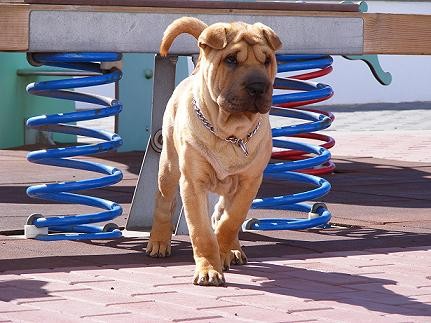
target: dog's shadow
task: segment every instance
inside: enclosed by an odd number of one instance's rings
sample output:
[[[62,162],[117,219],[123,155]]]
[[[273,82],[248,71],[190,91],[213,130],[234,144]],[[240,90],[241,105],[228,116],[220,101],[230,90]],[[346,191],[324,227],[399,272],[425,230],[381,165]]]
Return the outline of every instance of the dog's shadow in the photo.
[[[407,286],[399,285],[397,281],[385,278],[384,269],[390,273],[391,267],[370,268],[362,273],[350,273],[350,267],[341,265],[334,268],[319,262],[319,258],[313,259],[313,254],[307,255],[307,262],[299,254],[296,261],[294,255],[289,256],[290,261],[273,254],[271,259],[249,258],[250,262],[242,266],[234,265],[225,273],[228,288],[236,290],[229,297],[221,290],[218,299],[236,301],[237,290],[250,291],[257,297],[246,297],[241,300],[256,305],[269,306],[281,299],[283,310],[289,313],[296,312],[298,303],[306,304],[306,307],[323,310],[345,304],[353,307],[358,307],[385,315],[392,314],[423,317],[431,316],[431,304],[419,301],[423,295],[429,295],[429,284],[424,285],[424,289],[408,284],[408,276],[406,276]],[[192,253],[190,243],[185,241],[174,241],[175,256],[170,258],[156,258],[144,257],[142,249],[143,239],[123,239],[110,242],[111,247],[126,249],[126,253],[121,254],[111,253],[104,255],[89,255],[33,258],[31,262],[26,258],[0,261],[0,270],[10,270],[26,272],[30,269],[40,268],[41,272],[45,272],[48,264],[55,271],[64,272],[62,266],[73,267],[77,272],[81,266],[86,270],[90,267],[112,269],[160,266],[173,267],[191,265],[185,276],[181,275],[177,277],[182,286],[187,279],[187,285],[191,285],[193,266]],[[3,282],[0,286],[5,292],[8,285],[23,287],[18,290],[19,294],[0,295],[0,300],[7,301],[24,297],[48,297],[42,286],[47,282],[24,281],[20,280],[16,282]],[[348,256],[352,252],[346,251],[344,255]],[[251,249],[245,246],[246,253]],[[32,290],[28,296],[26,290]],[[60,263],[56,265],[54,260]]]
[[[308,269],[297,267],[298,263],[291,265],[284,265],[256,262],[251,262],[244,266],[233,266],[226,274],[227,286],[263,292],[274,295],[275,294],[298,298],[317,310],[322,309],[328,309],[336,303],[345,304],[363,308],[367,310],[382,313],[382,315],[395,314],[407,316],[431,316],[431,304],[421,302],[415,298],[399,294],[395,291],[398,287],[396,281],[372,276],[381,276],[382,272],[377,270],[364,274],[350,274],[339,272],[332,272]],[[289,301],[286,301],[285,311],[292,313],[297,311],[297,306],[290,308]],[[417,287],[417,295],[427,295],[426,291],[421,292]],[[319,303],[320,302],[331,302],[329,303]]]
[[[270,253],[276,261],[257,260],[267,251],[264,245],[252,246],[245,246],[244,249],[250,258],[248,264],[242,266],[232,265],[230,270],[225,273],[228,287],[244,290],[252,290],[261,295],[254,299],[259,305],[267,294],[269,301],[274,295],[288,296],[284,310],[293,313],[298,309],[290,308],[289,297],[297,298],[299,302],[303,301],[308,305],[315,304],[316,309],[334,306],[338,303],[358,307],[384,315],[393,314],[408,316],[431,316],[431,304],[419,301],[421,295],[429,295],[429,289],[422,289],[412,286],[399,286],[397,281],[385,278],[383,267],[376,269],[371,268],[363,273],[350,273],[348,266],[344,271],[328,270],[329,266],[319,262],[319,251],[307,254],[309,261],[303,262],[304,249],[300,249],[302,256],[298,254],[298,261],[288,261],[283,264],[276,263],[286,255],[286,246],[281,239],[275,239],[279,243],[270,245],[271,249]],[[153,264],[175,266],[174,260],[192,264],[190,243],[186,241],[173,240],[174,257],[161,259],[145,258]],[[416,246],[421,245],[420,237],[412,234],[400,233],[406,236],[397,236],[397,243],[388,244],[388,231],[383,236],[378,229],[374,238],[386,245],[397,247],[401,244]],[[340,247],[331,250],[337,250],[347,256],[353,252],[366,247],[358,241],[356,244],[351,243],[347,249]],[[275,242],[273,238],[263,236],[259,239]],[[315,243],[309,243],[305,247],[316,249]],[[401,294],[397,291],[413,290],[406,295]],[[323,252],[330,247],[323,242]],[[358,237],[358,230],[351,229]],[[250,238],[243,233],[242,238]],[[288,259],[295,259],[293,254]],[[369,234],[363,238],[369,239]],[[218,298],[223,300],[225,295]],[[133,244],[138,241],[129,241]],[[251,240],[256,241],[256,236]]]
[[[337,303],[358,307],[384,315],[393,314],[408,316],[431,316],[431,304],[420,301],[422,295],[429,295],[429,288],[423,290],[413,286],[399,286],[397,281],[385,278],[384,268],[390,273],[390,267],[371,268],[363,273],[350,273],[349,267],[340,265],[341,271],[319,262],[320,252],[306,254],[309,261],[303,261],[303,249],[295,262],[295,255],[288,256],[293,260],[278,262],[286,256],[286,246],[280,249],[271,244],[271,254],[275,261],[260,259],[265,252],[265,246],[245,246],[244,250],[249,256],[249,264],[241,266],[232,265],[230,270],[225,273],[228,288],[240,289],[244,291],[254,291],[258,296],[249,302],[255,301],[258,306],[262,301],[269,302],[276,296],[285,296],[283,310],[292,313],[298,310],[290,304],[290,299],[299,299],[295,303],[302,302],[307,303],[307,307],[314,304],[316,309],[327,309]],[[193,265],[192,253],[190,241],[173,239],[173,246],[174,256],[169,258],[152,258],[143,256],[142,245],[146,242],[141,239],[123,239],[107,242],[92,241],[92,244],[108,245],[112,248],[126,249],[129,253],[116,255],[115,259],[111,256],[87,256],[84,263],[119,268],[142,266],[165,266],[169,267],[187,264]],[[347,256],[365,246],[361,245],[350,244],[351,250],[337,250]],[[230,298],[224,293],[220,293],[219,299]],[[398,244],[406,242],[398,237]],[[264,237],[268,241],[274,241],[274,238]],[[411,243],[412,247],[420,245],[416,240],[417,244]],[[313,250],[315,245],[306,245]],[[279,245],[283,241],[275,239]],[[401,294],[397,291],[403,291],[406,295]],[[379,240],[387,238],[387,235]],[[192,273],[188,278],[192,279]]]

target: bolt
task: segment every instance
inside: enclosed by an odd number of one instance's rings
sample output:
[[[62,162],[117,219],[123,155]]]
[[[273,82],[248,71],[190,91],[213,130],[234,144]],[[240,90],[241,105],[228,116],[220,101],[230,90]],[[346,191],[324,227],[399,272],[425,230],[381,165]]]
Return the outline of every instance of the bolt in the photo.
[[[147,79],[151,79],[153,76],[153,70],[151,69],[145,69],[144,72],[144,77]]]

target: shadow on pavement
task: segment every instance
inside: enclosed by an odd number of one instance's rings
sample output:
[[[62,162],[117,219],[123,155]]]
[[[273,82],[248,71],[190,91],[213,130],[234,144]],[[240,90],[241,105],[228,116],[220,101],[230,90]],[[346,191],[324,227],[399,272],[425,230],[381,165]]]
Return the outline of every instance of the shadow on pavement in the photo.
[[[396,286],[397,282],[392,280],[370,277],[374,273],[360,274],[350,274],[338,272],[331,272],[306,269],[290,265],[279,265],[253,262],[252,264],[244,266],[235,266],[233,270],[229,271],[227,279],[229,287],[238,288],[242,290],[253,290],[303,299],[309,306],[316,302],[326,301],[330,302],[326,308],[317,302],[315,310],[330,310],[332,305],[339,303],[361,307],[370,311],[389,314],[398,314],[408,316],[428,316],[431,312],[431,304],[420,302],[411,297],[399,294],[391,290],[391,286]],[[11,279],[0,282],[0,300],[6,302],[23,299],[34,299],[53,298],[44,287],[48,282],[37,280],[22,279],[18,280]],[[247,275],[256,276],[253,280],[259,284],[254,283],[250,284],[236,282],[235,275]],[[297,311],[295,307],[289,308],[289,301],[286,301],[284,310],[291,314]],[[168,266],[177,266],[185,263],[172,263]],[[92,270],[87,263],[84,270]],[[118,269],[118,263],[113,268]],[[262,303],[265,297],[262,293]],[[94,267],[95,271],[101,267]],[[159,260],[157,267],[161,265]]]
[[[290,239],[282,238],[282,234],[289,236],[287,232],[255,233],[248,232],[239,234],[241,242],[245,247],[245,251],[249,257],[261,257],[265,255],[278,257],[299,254],[304,254],[312,258],[320,256],[320,253],[329,252],[366,252],[367,249],[390,248],[407,248],[411,247],[424,248],[428,248],[431,244],[431,235],[427,233],[417,233],[366,228],[344,228],[340,229],[309,230],[317,234],[312,236],[313,241],[300,238],[300,232],[297,232],[294,238]]]
[[[431,167],[416,167],[395,166],[388,164],[377,164],[370,162],[360,162],[356,160],[344,160],[337,164],[337,169],[335,174],[324,176],[331,183],[332,189],[322,200],[329,203],[346,204],[370,206],[417,208],[431,208],[431,198],[429,194],[429,186],[431,175]],[[0,203],[31,204],[60,204],[52,201],[34,199],[27,197],[25,184],[21,183],[17,185],[10,184],[0,186]],[[262,197],[292,194],[308,190],[310,186],[284,181],[264,181],[257,196]],[[84,191],[83,194],[111,199],[121,203],[130,203],[136,186],[126,186],[122,185]],[[125,165],[130,169],[137,171],[136,161],[129,157],[122,160],[121,157],[115,158],[109,156],[109,160],[124,163],[131,162]],[[88,178],[97,177],[90,172]]]
[[[328,180],[332,187],[331,191],[320,200],[329,203],[344,204],[360,206],[379,206],[386,207],[431,209],[431,197],[429,193],[429,189],[431,174],[431,167],[420,167],[416,165],[407,165],[403,162],[380,160],[369,158],[358,158],[354,159],[335,159],[336,169],[334,174],[321,176]],[[264,181],[257,196],[263,197],[270,196],[277,196],[302,192],[309,190],[312,186],[285,181]]]
[[[332,301],[361,307],[367,310],[389,314],[397,314],[409,316],[429,316],[431,312],[431,304],[420,302],[412,298],[397,293],[391,290],[389,286],[395,286],[398,282],[391,280],[371,277],[358,274],[350,274],[335,272],[327,272],[295,267],[270,264],[253,263],[252,268],[237,266],[233,274],[262,275],[259,279],[260,286],[235,283],[228,283],[229,286],[245,289],[253,289],[270,293],[277,293],[281,295],[291,296],[312,301]],[[287,301],[286,309],[289,314],[289,302]]]
[[[54,296],[50,296],[42,287],[48,283],[43,281],[28,279],[18,279],[16,280],[8,280],[0,281],[0,291],[1,289],[0,297],[0,301],[7,302],[13,301],[13,300],[38,298],[54,298]]]
[[[431,235],[427,234],[392,231],[365,228],[351,228],[340,230],[327,229],[313,234],[309,232],[296,232],[295,236],[290,239],[249,232],[239,234],[242,245],[250,261],[256,258],[269,257],[287,257],[291,259],[312,259],[321,257],[324,252],[326,257],[331,257],[331,252],[341,252],[347,256],[351,255],[375,253],[386,253],[391,248],[403,249],[404,248],[414,248],[418,250],[428,250],[431,243]],[[65,256],[60,256],[61,252],[57,251],[52,257],[49,250],[44,255],[41,249],[36,256],[29,258],[20,258],[18,254],[15,259],[0,259],[0,272],[14,270],[21,270],[51,268],[72,267],[124,265],[136,264],[146,266],[155,264],[162,265],[166,264],[170,265],[180,262],[188,262],[193,263],[191,244],[187,236],[177,236],[172,239],[172,256],[167,258],[153,258],[146,256],[145,251],[147,239],[139,238],[124,238],[108,241],[103,240],[83,241],[70,241],[70,249],[73,254]],[[312,237],[312,241],[304,239]],[[302,234],[306,235],[302,240]],[[383,248],[380,252],[377,248]]]

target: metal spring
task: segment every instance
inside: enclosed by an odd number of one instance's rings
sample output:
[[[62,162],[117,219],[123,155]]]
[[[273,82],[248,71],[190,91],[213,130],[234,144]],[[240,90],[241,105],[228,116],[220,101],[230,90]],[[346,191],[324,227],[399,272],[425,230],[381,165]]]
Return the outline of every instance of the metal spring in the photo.
[[[311,185],[315,187],[308,191],[288,195],[260,198],[253,200],[252,209],[272,209],[308,212],[308,218],[266,219],[249,219],[243,225],[243,230],[298,230],[310,228],[327,226],[331,218],[331,214],[324,203],[315,203],[311,204],[305,202],[321,198],[328,193],[331,187],[328,181],[314,175],[332,172],[336,166],[330,161],[331,155],[327,149],[333,146],[335,141],[329,137],[314,132],[328,128],[334,118],[332,114],[312,109],[298,107],[329,99],[333,94],[332,88],[328,85],[307,80],[325,75],[332,71],[332,57],[324,55],[277,55],[278,73],[316,69],[316,71],[287,77],[282,77],[278,75],[275,81],[274,88],[294,92],[273,95],[273,107],[270,114],[276,116],[298,119],[308,121],[304,123],[272,129],[273,145],[276,150],[272,155],[273,161],[265,168],[264,179],[270,181],[292,181]],[[283,139],[287,137],[308,138],[326,141],[323,145],[317,146],[306,143]]]
[[[122,139],[115,133],[90,129],[69,124],[80,121],[98,119],[116,115],[120,113],[122,107],[121,103],[114,99],[70,90],[79,88],[111,83],[118,81],[121,77],[121,71],[115,67],[109,70],[103,70],[101,66],[102,62],[112,62],[121,60],[121,54],[113,53],[33,53],[28,55],[30,63],[37,66],[45,65],[88,72],[90,76],[32,83],[27,86],[28,93],[40,96],[91,103],[102,106],[97,109],[37,116],[27,120],[27,126],[45,131],[77,135],[99,139],[103,142],[60,148],[55,148],[35,151],[28,154],[27,159],[33,163],[89,171],[105,175],[99,178],[53,183],[32,186],[27,189],[27,194],[31,197],[66,203],[72,203],[101,208],[100,212],[76,215],[44,217],[37,213],[28,218],[27,225],[34,226],[38,229],[45,228],[44,233],[34,236],[39,240],[62,240],[107,239],[121,237],[121,232],[116,224],[109,223],[102,227],[89,224],[109,221],[121,215],[123,209],[116,203],[100,198],[78,194],[73,192],[110,186],[122,180],[122,173],[119,169],[99,163],[71,158],[77,156],[86,156],[109,151],[118,148],[122,143]]]

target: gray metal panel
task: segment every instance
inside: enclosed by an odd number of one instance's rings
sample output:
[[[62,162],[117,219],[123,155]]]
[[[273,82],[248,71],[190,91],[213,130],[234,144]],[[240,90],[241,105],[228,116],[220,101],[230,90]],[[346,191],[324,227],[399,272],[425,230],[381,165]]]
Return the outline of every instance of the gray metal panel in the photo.
[[[175,87],[175,83],[176,57],[167,57],[163,58],[156,54],[155,62],[152,117],[151,134],[150,140],[148,144],[133,197],[131,208],[126,226],[126,230],[143,231],[150,231],[152,225],[153,219],[154,204],[155,194],[158,188],[158,183],[157,176],[158,172],[161,147],[158,146],[162,125],[162,120],[166,105]],[[181,201],[178,197],[176,208],[173,217],[173,224],[177,223],[182,207]]]
[[[126,52],[158,52],[161,38],[164,30],[173,20],[184,14],[158,13],[130,13],[63,11],[32,11],[30,15],[29,51],[103,51]],[[199,14],[194,16],[209,24],[216,22],[244,21],[250,23],[261,22],[273,28],[281,38],[284,44],[281,53],[355,54],[363,54],[363,18],[339,17],[311,17],[225,14]],[[173,45],[171,53],[176,54],[190,54],[198,51],[195,39],[187,35],[183,35]]]

